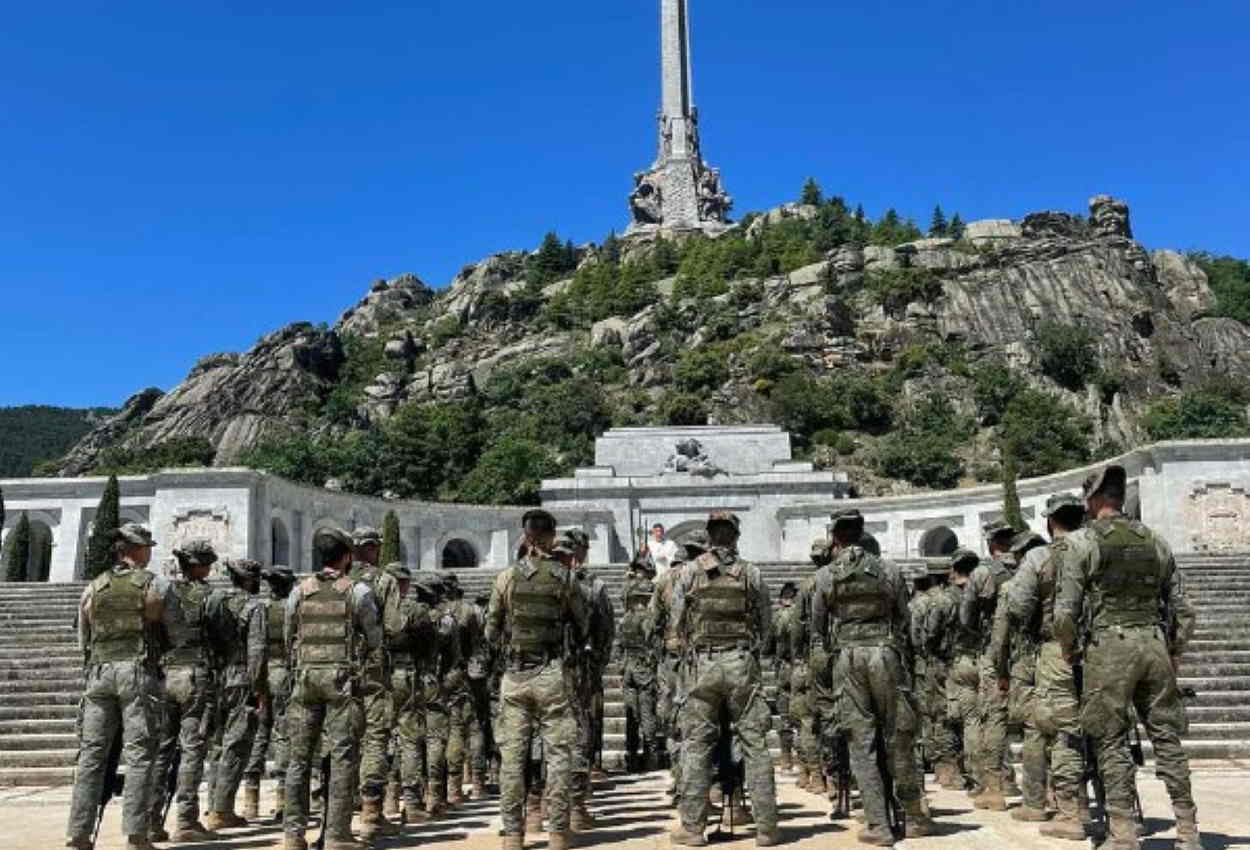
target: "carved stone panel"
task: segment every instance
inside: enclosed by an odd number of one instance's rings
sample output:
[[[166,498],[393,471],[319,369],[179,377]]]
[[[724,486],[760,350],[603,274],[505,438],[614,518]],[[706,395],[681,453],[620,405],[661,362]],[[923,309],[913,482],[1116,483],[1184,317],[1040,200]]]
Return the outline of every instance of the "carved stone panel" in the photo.
[[[1250,496],[1244,487],[1238,487],[1225,483],[1196,485],[1185,503],[1186,521],[1195,552],[1221,552],[1250,550]]]
[[[211,507],[201,506],[181,507],[174,512],[171,518],[172,529],[168,539],[170,549],[179,547],[191,539],[200,538],[208,539],[218,554],[219,560],[213,571],[219,575],[223,561],[234,555],[230,546],[230,519],[229,510],[224,506]]]

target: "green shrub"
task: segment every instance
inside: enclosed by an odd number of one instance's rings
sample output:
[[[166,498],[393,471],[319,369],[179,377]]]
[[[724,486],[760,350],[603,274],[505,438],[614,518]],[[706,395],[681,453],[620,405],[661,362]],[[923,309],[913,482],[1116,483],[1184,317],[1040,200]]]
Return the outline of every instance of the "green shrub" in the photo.
[[[1250,436],[1250,423],[1247,419],[1246,400],[1242,397],[1221,393],[1210,388],[1200,388],[1155,401],[1146,411],[1142,424],[1147,434],[1152,440],[1215,439],[1237,438]]]
[[[1091,331],[1083,327],[1046,320],[1039,325],[1036,332],[1042,372],[1061,386],[1074,391],[1080,390],[1099,373],[1099,367],[1094,335]]]
[[[944,397],[932,395],[919,402],[904,418],[901,427],[885,436],[878,444],[875,465],[878,471],[886,476],[905,480],[917,486],[945,489],[955,487],[964,473],[964,463],[955,452],[974,430],[974,424],[958,414]]]
[[[1207,274],[1210,287],[1216,298],[1215,315],[1233,318],[1245,324],[1250,324],[1250,261],[1229,256],[1217,256],[1207,252],[1196,252],[1188,256]]]
[[[775,381],[794,373],[800,365],[796,359],[771,346],[761,348],[755,351],[748,362],[748,370],[753,378]]]
[[[984,425],[991,426],[997,424],[1002,418],[1013,398],[1028,386],[1023,377],[1009,366],[1006,361],[998,358],[992,358],[981,363],[972,370],[973,394],[977,409],[977,416]]]
[[[840,455],[847,456],[853,454],[857,447],[855,439],[848,434],[831,429],[824,429],[812,435],[811,441],[813,445],[820,445],[827,446]]]
[[[665,395],[662,399],[659,406],[659,417],[667,426],[698,426],[707,424],[708,411],[702,398],[696,394],[681,392],[673,392]]]
[[[915,302],[933,303],[944,293],[941,280],[928,269],[920,267],[873,270],[866,274],[864,288],[874,302],[881,305],[888,313],[897,314],[904,310],[908,304]]]
[[[541,442],[509,435],[505,435],[487,449],[460,487],[460,496],[468,502],[488,504],[535,505],[539,503],[539,495],[543,478],[559,475],[560,465],[548,448]]]
[[[1027,388],[1015,394],[1002,415],[1000,437],[1007,453],[1016,461],[1016,474],[1021,477],[1035,477],[1082,465],[1091,460],[1090,436],[1093,429],[1090,420],[1050,394]]]
[[[687,392],[718,389],[729,378],[728,368],[723,357],[716,352],[705,348],[689,350],[682,354],[673,368],[673,380],[678,389]]]
[[[102,452],[95,468],[96,474],[145,474],[167,468],[194,467],[211,467],[216,453],[214,445],[206,439],[198,437],[185,437],[167,440],[147,448],[127,447],[112,447]]]
[[[459,318],[453,315],[444,315],[429,329],[429,342],[431,348],[438,348],[443,346],[451,340],[459,336],[463,330]]]

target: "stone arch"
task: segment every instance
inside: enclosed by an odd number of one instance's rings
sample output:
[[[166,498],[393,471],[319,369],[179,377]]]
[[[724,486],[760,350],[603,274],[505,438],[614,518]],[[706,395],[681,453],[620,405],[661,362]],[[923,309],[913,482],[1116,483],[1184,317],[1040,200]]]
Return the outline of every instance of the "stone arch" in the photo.
[[[918,544],[918,554],[922,557],[943,557],[952,554],[959,546],[959,539],[955,532],[947,526],[940,525],[929,529],[922,535]]]
[[[271,557],[270,564],[291,566],[291,544],[290,535],[284,520],[278,516],[273,516],[271,520]]]
[[[457,537],[447,541],[442,545],[440,553],[440,569],[458,569],[477,568],[480,563],[480,556],[473,544],[467,540]]]

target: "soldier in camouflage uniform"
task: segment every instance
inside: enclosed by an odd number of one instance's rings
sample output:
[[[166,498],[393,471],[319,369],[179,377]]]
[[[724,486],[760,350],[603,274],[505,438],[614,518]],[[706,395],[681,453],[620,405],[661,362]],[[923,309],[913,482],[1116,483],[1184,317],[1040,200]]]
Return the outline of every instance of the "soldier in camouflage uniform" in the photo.
[[[913,619],[913,640],[918,638],[920,643],[914,645],[915,652],[924,652],[926,677],[923,681],[917,679],[918,685],[923,688],[921,707],[927,725],[925,744],[927,760],[931,763],[937,784],[946,788],[963,788],[959,764],[958,742],[947,716],[946,688],[949,677],[949,659],[944,652],[944,635],[932,631],[935,621],[941,616],[938,610],[954,602],[954,617],[957,621],[958,598],[952,597],[946,574],[930,575],[931,586],[926,593],[926,604],[922,607],[923,621],[918,623]]]
[[[522,521],[525,537],[520,562],[499,574],[494,583],[486,621],[486,639],[505,653],[506,669],[501,686],[501,707],[498,731],[502,756],[501,783],[502,850],[521,850],[524,833],[525,772],[532,736],[541,736],[546,766],[546,800],[550,850],[567,850],[569,845],[570,773],[574,749],[579,741],[574,705],[574,682],[569,647],[585,642],[590,626],[590,614],[568,570],[550,555],[555,541],[555,520],[546,510],[527,511]]]
[[[794,661],[791,683],[791,701],[793,718],[798,731],[799,774],[795,787],[821,795],[827,792],[826,762],[831,753],[825,753],[825,742],[822,733],[822,707],[831,713],[835,710],[832,693],[828,682],[812,680],[809,668],[811,644],[812,605],[819,571],[827,566],[833,558],[828,537],[814,540],[810,550],[810,558],[816,570],[800,584],[794,607],[799,626],[792,631],[791,656]]]
[[[226,563],[232,587],[213,591],[207,600],[205,616],[217,652],[215,673],[219,702],[217,711],[220,745],[208,797],[210,811],[204,823],[211,831],[248,825],[247,820],[234,812],[236,795],[249,759],[251,745],[256,733],[258,708],[263,696],[268,638],[265,620],[265,604],[258,597],[261,565],[254,560],[240,559]],[[252,818],[257,817],[257,789],[250,789],[245,805]]]
[[[1013,537],[1010,552],[1017,566],[1011,578],[1000,588],[993,621],[989,655],[997,677],[999,692],[1007,697],[1009,730],[1022,730],[1022,805],[1012,810],[1014,820],[1038,822],[1049,818],[1045,808],[1047,766],[1043,739],[1033,721],[1032,710],[1036,697],[1036,660],[1038,645],[1038,632],[1027,623],[1015,622],[1010,615],[1009,603],[1011,587],[1027,564],[1028,570],[1035,571],[1045,556],[1046,539],[1033,532],[1024,530]]]
[[[886,765],[894,780],[894,794],[904,807],[906,836],[928,835],[933,829],[924,805],[921,780],[916,770],[914,743],[918,722],[908,666],[910,633],[907,584],[898,568],[881,560],[860,546],[864,521],[856,509],[844,509],[833,514],[832,540],[834,560],[821,571],[813,600],[811,668],[813,678],[829,677],[840,690],[841,721],[849,733],[851,767],[861,792],[866,825],[858,835],[859,842],[890,847],[894,842],[881,772],[878,765],[877,747],[884,746]],[[836,649],[836,663],[830,650]]]
[[[929,674],[929,656],[924,637],[924,628],[929,610],[934,600],[930,594],[931,580],[927,571],[912,578],[913,593],[908,603],[910,630],[909,638],[912,649],[912,674],[918,718],[918,726],[916,738],[918,771],[923,774],[928,768],[927,762],[931,755],[930,744],[932,740],[929,706],[930,698],[928,688]]]
[[[444,687],[449,722],[447,755],[448,801],[451,806],[462,805],[466,799],[463,792],[466,762],[472,766],[471,772],[480,779],[485,769],[483,731],[474,714],[474,705],[469,676],[470,665],[484,653],[483,623],[479,618],[476,607],[463,598],[463,591],[454,572],[446,572],[443,577],[446,596],[442,610],[454,619],[458,643],[456,668],[448,672]]]
[[[1052,543],[1047,547],[1034,549],[1025,556],[1008,588],[1007,606],[1011,628],[1028,634],[1030,643],[1036,647],[1034,697],[1029,723],[1040,738],[1043,763],[1048,763],[1048,772],[1058,814],[1040,827],[1040,833],[1049,837],[1080,841],[1087,838],[1083,822],[1089,815],[1081,800],[1084,783],[1083,751],[1073,744],[1080,741],[1079,707],[1073,668],[1065,660],[1054,632],[1054,608],[1061,562],[1070,545],[1068,536],[1079,529],[1084,519],[1084,505],[1077,496],[1057,493],[1048,500],[1045,514]],[[1025,806],[1038,806],[1036,790],[1026,781]]]
[[[424,697],[425,716],[427,781],[425,802],[428,818],[436,818],[446,813],[448,806],[448,781],[459,782],[459,777],[452,779],[448,774],[448,753],[450,744],[451,708],[459,673],[464,669],[461,653],[462,643],[456,618],[446,605],[449,601],[447,579],[450,573],[439,573],[439,592],[437,604],[433,614],[436,634],[427,663],[423,665],[425,690]]]
[[[998,677],[989,651],[993,620],[1000,588],[1011,576],[1014,565],[1009,556],[1010,544],[1015,532],[1006,524],[993,524],[985,529],[991,558],[978,564],[965,586],[960,608],[960,622],[965,629],[977,635],[979,642],[977,707],[970,728],[966,728],[965,749],[977,787],[973,793],[975,808],[1003,811],[1007,808],[1008,787],[1003,769],[1007,751],[1007,696],[998,688]]]
[[[1176,820],[1178,850],[1201,850],[1187,757],[1179,741],[1186,720],[1175,674],[1196,625],[1196,616],[1182,589],[1181,577],[1167,542],[1144,525],[1123,515],[1127,478],[1125,468],[1112,464],[1086,481],[1084,489],[1089,520],[1086,532],[1069,535],[1060,570],[1060,588],[1055,607],[1054,631],[1066,660],[1073,662],[1081,651],[1083,667],[1081,726],[1094,741],[1107,798],[1108,834],[1107,850],[1135,850],[1139,845],[1132,809],[1135,771],[1126,743],[1131,711],[1135,709],[1153,745],[1157,775],[1162,779],[1171,799]]]
[[[590,571],[588,564],[590,541],[588,535],[580,529],[570,529],[565,533],[574,548],[571,568],[580,585],[589,592],[591,625],[586,661],[589,678],[590,705],[583,749],[590,764],[592,775],[599,779],[605,779],[602,762],[604,726],[604,693],[603,676],[609,662],[616,635],[616,613],[606,585],[600,577]],[[589,783],[585,791],[589,795]],[[578,816],[578,807],[573,813]]]
[[[619,659],[622,665],[622,686],[628,724],[631,720],[636,730],[636,740],[627,737],[627,764],[636,764],[645,770],[655,770],[660,738],[656,714],[658,696],[657,671],[658,660],[653,643],[647,631],[648,607],[655,591],[654,566],[649,560],[634,560],[626,578],[622,596],[623,615],[619,632]],[[639,764],[631,745],[640,744],[644,756]]]
[[[304,835],[307,824],[310,773],[318,739],[324,731],[330,760],[329,803],[326,818],[326,850],[365,850],[366,846],[356,841],[350,830],[354,792],[358,779],[359,731],[362,727],[361,672],[358,658],[377,655],[383,639],[375,596],[366,584],[352,581],[348,575],[352,559],[352,540],[345,531],[334,527],[318,529],[312,540],[320,570],[297,585],[287,600],[285,627],[287,654],[295,665],[287,719],[290,742],[290,756],[286,781],[285,850],[308,850]],[[357,645],[363,643],[365,649],[358,654]]]
[[[791,715],[791,682],[793,667],[791,652],[795,633],[799,624],[794,602],[799,588],[792,582],[785,582],[780,590],[778,607],[774,614],[773,625],[768,653],[774,659],[776,678],[776,693],[774,714],[780,718],[781,727],[778,731],[780,746],[780,769],[787,773],[793,770],[794,734],[794,724]]]
[[[206,580],[218,556],[208,540],[194,539],[173,550],[181,574],[173,583],[173,594],[177,601],[176,628],[170,632],[170,648],[161,660],[165,673],[165,695],[162,733],[153,772],[159,792],[155,796],[152,817],[154,840],[163,840],[164,805],[170,793],[175,794],[176,826],[172,840],[179,843],[211,840],[216,837],[200,822],[199,787],[203,777],[207,745],[204,735],[204,717],[212,687],[212,673],[208,661],[205,610],[210,588]],[[167,775],[176,755],[179,761],[176,791],[167,787]]]
[[[122,824],[127,850],[153,850],[148,836],[155,778],[152,771],[160,732],[162,688],[158,658],[168,634],[177,629],[177,601],[169,581],[146,570],[154,543],[150,533],[142,524],[126,523],[114,532],[115,566],[92,580],[81,596],[78,611],[78,643],[84,657],[85,688],[79,712],[79,749],[65,846],[82,850],[91,848],[97,808],[106,780],[107,760],[116,735],[122,736],[120,763],[126,766],[126,779],[122,801]]]
[[[978,668],[979,641],[974,631],[964,628],[960,620],[960,609],[966,585],[980,560],[978,554],[966,549],[959,549],[950,556],[946,591],[930,609],[925,631],[930,641],[934,656],[940,659],[948,673],[945,686],[946,722],[955,743],[955,770],[942,785],[949,790],[963,788],[972,780],[971,771],[978,724],[976,718],[980,674]]]
[[[678,632],[689,649],[688,686],[680,722],[684,736],[682,790],[679,808],[681,824],[671,835],[674,845],[705,846],[711,759],[720,734],[722,713],[726,715],[745,761],[747,786],[751,794],[757,826],[756,846],[771,846],[780,842],[773,769],[766,738],[771,719],[765,697],[758,654],[769,641],[772,623],[770,599],[757,567],[739,558],[737,547],[740,531],[739,519],[731,513],[713,513],[706,524],[711,549],[683,569],[673,591],[672,615]]]
[[[407,598],[413,577],[411,571],[401,563],[393,563],[386,566],[386,574],[395,587],[394,601],[384,604],[385,635],[388,645],[391,675],[389,691],[396,730],[395,751],[392,769],[401,788],[404,821],[418,824],[429,818],[423,800],[426,777],[424,754],[424,684],[421,678],[430,657],[428,647],[436,642],[435,607],[442,583],[437,575],[423,574],[417,578],[417,600]]]
[[[266,634],[267,638],[266,673],[261,692],[264,697],[263,709],[258,719],[257,729],[244,777],[245,799],[245,817],[254,818],[258,816],[251,802],[258,799],[261,780],[265,772],[266,760],[272,745],[274,761],[272,776],[276,781],[274,817],[277,824],[282,822],[285,798],[285,779],[289,747],[289,739],[286,727],[286,716],[292,682],[290,676],[285,644],[285,605],[296,579],[290,567],[278,565],[262,571],[261,576],[270,587],[270,598],[265,607]]]

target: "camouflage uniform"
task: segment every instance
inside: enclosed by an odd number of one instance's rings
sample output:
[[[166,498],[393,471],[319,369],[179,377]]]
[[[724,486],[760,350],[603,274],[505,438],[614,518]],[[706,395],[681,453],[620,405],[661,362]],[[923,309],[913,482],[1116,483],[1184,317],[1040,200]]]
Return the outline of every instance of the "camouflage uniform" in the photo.
[[[286,718],[292,682],[285,643],[285,623],[286,601],[294,582],[294,575],[290,567],[276,566],[261,573],[270,586],[271,596],[265,607],[265,630],[267,638],[266,671],[262,688],[266,703],[258,719],[257,729],[244,777],[245,797],[250,803],[259,793],[260,782],[265,773],[266,761],[272,747],[274,765],[271,775],[277,782],[275,816],[280,823],[283,814],[285,795],[285,779],[289,748]]]
[[[922,775],[926,768],[925,761],[932,755],[928,748],[933,738],[930,723],[928,683],[929,679],[929,657],[924,638],[924,629],[928,611],[933,601],[928,588],[917,587],[908,603],[910,630],[909,638],[912,649],[912,677],[918,717],[918,725],[916,739],[918,750],[926,750],[923,754],[918,753],[918,762]]]
[[[979,642],[975,633],[963,627],[959,615],[964,589],[951,580],[930,610],[925,631],[933,648],[933,653],[947,672],[944,691],[946,708],[945,719],[953,743],[955,770],[943,787],[962,789],[966,775],[971,772],[978,725],[976,718],[979,677],[977,662]],[[949,562],[952,568],[959,562],[977,563],[979,557],[969,550],[961,549],[952,554]]]
[[[448,719],[447,769],[449,788],[449,801],[455,806],[465,801],[462,784],[467,759],[474,774],[480,776],[485,770],[484,742],[481,727],[474,714],[474,701],[470,683],[470,665],[483,651],[483,624],[474,605],[463,598],[455,573],[447,573],[443,579],[450,597],[443,605],[443,610],[454,619],[458,643],[456,669],[449,671],[444,687]]]
[[[1168,543],[1144,525],[1106,507],[1104,488],[1123,491],[1126,479],[1124,468],[1111,465],[1085,483],[1087,502],[1104,506],[1083,535],[1070,535],[1060,570],[1060,588],[1055,608],[1054,632],[1066,658],[1078,651],[1078,633],[1083,637],[1083,689],[1080,720],[1084,731],[1093,738],[1106,791],[1110,850],[1138,847],[1132,814],[1134,770],[1126,742],[1131,709],[1135,709],[1153,745],[1157,774],[1165,784],[1177,819],[1177,848],[1200,849],[1187,757],[1179,741],[1186,721],[1174,670],[1194,631],[1196,616],[1182,589],[1181,579]]]
[[[908,666],[910,632],[907,582],[898,569],[853,543],[836,550],[833,562],[821,570],[813,600],[811,667],[813,678],[823,674],[830,677],[840,690],[841,721],[848,731],[851,766],[861,792],[865,818],[861,841],[876,844],[893,844],[883,780],[877,758],[878,746],[885,747],[886,766],[894,780],[894,794],[905,808],[907,835],[924,835],[930,830],[922,802],[922,786],[913,754],[918,721]],[[853,538],[856,525],[862,532],[863,518],[853,509],[834,514],[835,535],[840,526]],[[836,661],[831,657],[830,648],[836,648]]]
[[[329,801],[326,819],[327,849],[358,848],[350,831],[354,792],[358,778],[359,739],[363,723],[363,709],[359,695],[361,674],[356,647],[363,642],[365,657],[376,655],[383,642],[376,601],[369,587],[327,567],[298,584],[287,600],[285,634],[288,656],[295,663],[294,682],[288,709],[290,752],[286,784],[285,828],[288,848],[301,846],[307,823],[310,773],[316,745],[324,729],[330,762]],[[322,528],[314,536],[314,547],[320,550],[332,543],[344,547],[344,554],[350,551],[351,540],[342,529]]]
[[[500,773],[501,811],[504,850],[519,850],[524,833],[525,773],[532,737],[541,736],[547,772],[545,798],[550,850],[567,850],[571,799],[570,774],[578,732],[574,706],[573,669],[566,647],[586,639],[591,617],[567,569],[538,548],[545,535],[554,534],[555,520],[545,511],[529,511],[522,520],[530,539],[523,559],[496,577],[487,614],[486,639],[505,653],[506,667],[501,686],[501,705],[498,734],[502,758]]]
[[[200,822],[199,787],[203,777],[207,745],[204,735],[204,717],[213,683],[206,644],[205,609],[211,589],[206,580],[188,575],[191,569],[210,567],[218,558],[208,540],[196,539],[173,551],[183,573],[172,585],[177,611],[177,627],[170,633],[170,648],[161,659],[165,674],[165,694],[160,742],[153,773],[157,789],[152,815],[153,832],[159,834],[163,826],[165,804],[171,791],[175,794],[176,822],[175,841],[206,840],[212,836]],[[179,763],[175,790],[167,788],[168,773],[176,756]]]
[[[817,570],[801,582],[794,606],[798,626],[791,632],[791,654],[794,664],[791,681],[791,711],[798,733],[799,776],[797,787],[822,795],[826,789],[825,773],[834,754],[832,741],[826,742],[822,730],[828,718],[831,738],[838,732],[837,707],[828,681],[814,680],[810,672],[811,632],[813,602],[819,571],[827,566],[832,556],[827,538],[812,542],[810,557]]]
[[[933,769],[936,781],[944,787],[961,787],[958,746],[952,726],[948,721],[946,690],[949,673],[949,659],[944,656],[941,635],[931,631],[940,616],[938,612],[952,598],[947,585],[939,582],[924,592],[925,602],[918,610],[920,621],[913,615],[912,627],[913,647],[917,654],[923,653],[925,675],[923,679],[917,676],[917,686],[921,693],[920,704],[925,724],[925,744],[926,756]]]
[[[449,781],[459,782],[459,777],[449,777],[448,760],[451,735],[451,713],[465,666],[461,656],[462,643],[456,618],[448,608],[446,599],[441,599],[434,613],[436,637],[428,663],[421,666],[427,671],[424,676],[427,788],[426,806],[430,817],[441,815],[447,807]]]
[[[142,568],[139,563],[123,560],[91,582],[81,595],[78,612],[79,647],[84,656],[85,688],[79,711],[79,748],[67,831],[69,847],[90,847],[97,809],[106,780],[107,761],[116,736],[122,737],[119,763],[125,765],[127,778],[122,801],[122,825],[129,848],[150,848],[148,837],[154,778],[152,771],[161,721],[162,686],[157,661],[161,627],[168,633],[177,630],[177,603],[169,581]],[[114,532],[119,543],[149,549],[154,544],[147,528],[129,522]]]
[[[657,685],[657,660],[654,646],[647,632],[647,608],[655,591],[655,585],[645,572],[636,570],[627,577],[623,594],[623,614],[619,632],[619,647],[622,666],[622,686],[627,718],[636,724],[637,741],[627,741],[628,758],[637,755],[628,745],[634,743],[641,745],[645,769],[655,769],[654,759],[659,749],[660,737],[656,714],[658,696]]]
[[[757,567],[739,558],[735,547],[740,521],[730,513],[714,513],[708,520],[708,533],[713,548],[684,569],[674,589],[672,616],[689,649],[691,662],[686,699],[680,719],[684,739],[681,801],[679,805],[681,829],[672,836],[673,843],[702,844],[708,813],[709,771],[721,728],[722,713],[726,714],[746,763],[746,783],[752,798],[757,826],[756,844],[769,845],[778,841],[776,797],[772,762],[766,741],[771,719],[764,691],[758,653],[768,642],[772,623],[769,595]]]
[[[259,588],[260,563],[243,559],[227,563],[228,568],[241,583],[229,589],[219,589],[210,594],[206,606],[206,617],[215,647],[220,648],[215,672],[218,686],[218,730],[221,740],[209,793],[209,815],[205,824],[211,829],[246,825],[246,821],[234,814],[235,800],[249,757],[257,726],[257,698],[263,691],[268,636],[265,619],[265,603],[255,596]]]
[[[438,577],[422,575],[417,578],[418,600],[401,598],[397,592],[383,607],[391,671],[390,693],[396,732],[396,753],[392,766],[401,786],[405,819],[410,822],[422,821],[428,816],[423,800],[426,781],[424,711],[425,688],[423,678],[434,655],[427,649],[437,642],[434,606],[442,586]],[[411,572],[400,563],[387,566],[387,576],[397,582],[411,579]]]
[[[790,771],[793,766],[794,736],[794,724],[791,714],[791,681],[794,666],[791,655],[795,632],[799,625],[797,610],[794,606],[794,598],[797,594],[797,587],[788,581],[783,587],[779,596],[779,605],[774,614],[770,643],[767,652],[774,659],[776,678],[776,692],[774,714],[779,717],[780,767],[783,771]]]

